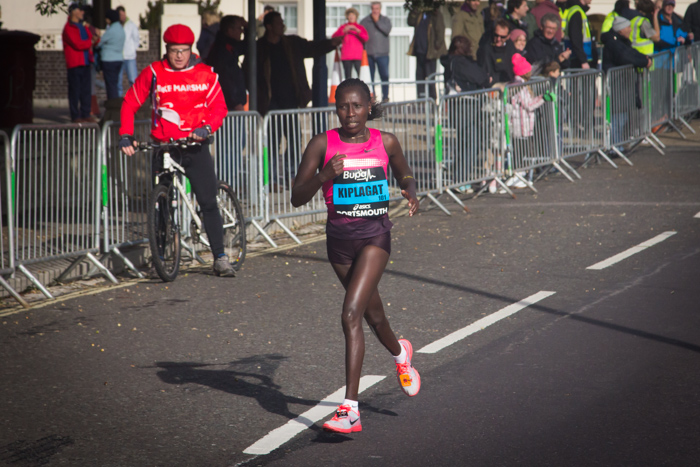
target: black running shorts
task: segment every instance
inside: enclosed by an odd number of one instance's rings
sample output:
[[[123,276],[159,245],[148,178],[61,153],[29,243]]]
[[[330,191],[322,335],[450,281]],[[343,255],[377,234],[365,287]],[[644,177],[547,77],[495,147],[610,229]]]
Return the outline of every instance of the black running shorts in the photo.
[[[329,261],[336,264],[352,264],[354,260],[358,257],[363,248],[370,245],[377,246],[381,248],[390,254],[391,252],[391,239],[390,230],[377,236],[361,239],[339,239],[331,236],[327,236],[327,250]]]

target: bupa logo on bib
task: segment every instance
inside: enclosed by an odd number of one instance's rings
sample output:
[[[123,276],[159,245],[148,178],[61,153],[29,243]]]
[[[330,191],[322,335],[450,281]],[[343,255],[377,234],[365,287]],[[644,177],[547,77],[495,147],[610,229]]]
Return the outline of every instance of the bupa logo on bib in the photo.
[[[383,167],[376,167],[366,169],[347,170],[333,180],[333,202],[336,213],[351,217],[377,217],[388,213],[389,196],[388,185]]]

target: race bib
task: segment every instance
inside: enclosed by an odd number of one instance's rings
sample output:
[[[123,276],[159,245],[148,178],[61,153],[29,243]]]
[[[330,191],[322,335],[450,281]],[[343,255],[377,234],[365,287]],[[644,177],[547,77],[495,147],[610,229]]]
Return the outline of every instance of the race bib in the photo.
[[[367,169],[346,170],[333,180],[333,203],[336,213],[342,215],[350,217],[378,217],[388,213],[389,197],[388,184],[383,167],[375,167]]]

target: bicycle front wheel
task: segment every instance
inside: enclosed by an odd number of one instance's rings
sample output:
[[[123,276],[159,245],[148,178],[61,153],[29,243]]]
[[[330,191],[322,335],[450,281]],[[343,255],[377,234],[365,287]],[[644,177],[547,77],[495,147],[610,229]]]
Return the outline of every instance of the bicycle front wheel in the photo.
[[[174,281],[179,271],[181,252],[181,237],[176,217],[178,213],[178,208],[174,185],[164,185],[160,184],[152,190],[148,208],[148,232],[153,264],[158,275],[163,281],[168,282]]]
[[[223,221],[224,247],[225,252],[235,270],[239,270],[244,261],[246,253],[246,226],[242,208],[239,201],[231,187],[223,181],[219,181],[217,195],[217,203]]]

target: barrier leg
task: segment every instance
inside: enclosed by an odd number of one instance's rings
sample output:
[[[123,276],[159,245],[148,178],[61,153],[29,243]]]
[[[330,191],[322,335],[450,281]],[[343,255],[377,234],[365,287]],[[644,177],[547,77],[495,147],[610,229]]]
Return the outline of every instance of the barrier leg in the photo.
[[[453,190],[447,189],[449,190],[445,190],[445,191],[455,202],[461,206],[465,212],[469,212],[469,210],[465,204],[451,191]]]
[[[633,164],[622,152],[617,149],[617,147],[613,146],[613,150],[618,156],[624,160],[631,166],[633,166]],[[605,155],[604,157],[607,159],[607,158]]]
[[[303,242],[285,225],[281,222],[279,218],[277,218],[273,221],[280,226],[285,233],[294,241],[298,244],[303,244]]]
[[[197,261],[201,264],[206,264],[206,263],[196,252],[193,245],[191,245],[185,241],[181,239],[181,245],[185,250],[189,252],[192,258]]]
[[[58,283],[62,283],[66,277],[68,277],[73,270],[87,257],[85,256],[80,256],[74,260],[68,268],[63,271],[55,281]],[[87,274],[90,275],[90,272]]]
[[[86,256],[89,261],[106,276],[108,280],[117,285],[119,282],[109,270],[91,253],[88,253]]]
[[[574,174],[578,179],[582,179],[581,175],[564,159],[562,159],[561,162],[564,166]]]
[[[120,258],[127,268],[134,273],[141,279],[146,278],[133,264],[126,256],[122,254],[118,248],[114,247],[111,252],[113,254]]]
[[[564,170],[563,169],[557,162],[553,162],[552,165],[559,170],[559,172],[567,178],[570,182],[574,183],[574,179]]]
[[[43,295],[49,299],[54,299],[53,295],[27,270],[25,266],[20,264],[17,268],[22,273],[40,290]]]
[[[696,132],[689,124],[684,118],[679,116],[678,119],[692,134],[696,134]]]
[[[451,216],[451,212],[434,197],[431,193],[427,193],[420,201],[422,201],[427,198],[436,206],[442,210],[443,212],[449,216]]]
[[[683,139],[687,139],[686,137],[678,127],[670,120],[667,122]]]
[[[657,143],[663,147],[665,149],[665,145],[655,136],[656,135],[650,134],[651,135],[644,140],[648,142],[648,143],[662,155],[665,155],[664,151],[660,148],[662,147],[657,146]]]
[[[606,161],[616,169],[619,167],[601,150],[598,150],[596,155],[602,156]],[[631,165],[633,165],[618,149],[614,146],[613,145],[613,150],[621,157],[625,160]]]
[[[30,305],[7,283],[4,278],[0,274],[0,285],[16,300],[25,308],[29,308]]]
[[[538,192],[532,183],[529,181],[524,177],[517,172],[514,172],[514,176],[515,176],[527,185],[534,193],[538,193]]]
[[[272,247],[273,248],[277,248],[278,246],[273,240],[266,232],[264,228],[256,221],[255,220],[251,220],[251,224],[257,229],[259,233]]]

